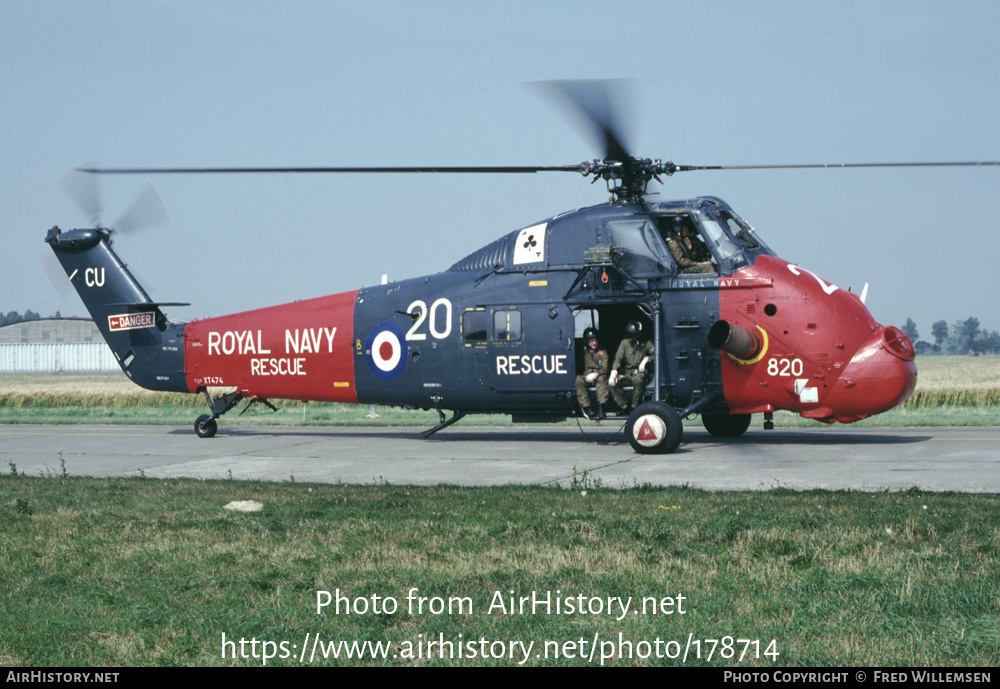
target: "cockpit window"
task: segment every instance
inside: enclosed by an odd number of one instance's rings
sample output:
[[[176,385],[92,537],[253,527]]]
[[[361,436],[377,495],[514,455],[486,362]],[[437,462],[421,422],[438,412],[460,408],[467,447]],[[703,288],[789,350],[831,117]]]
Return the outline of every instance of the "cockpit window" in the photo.
[[[631,274],[637,276],[663,274],[673,263],[655,226],[648,220],[615,220],[607,223],[612,235],[613,243],[624,250],[623,267]]]

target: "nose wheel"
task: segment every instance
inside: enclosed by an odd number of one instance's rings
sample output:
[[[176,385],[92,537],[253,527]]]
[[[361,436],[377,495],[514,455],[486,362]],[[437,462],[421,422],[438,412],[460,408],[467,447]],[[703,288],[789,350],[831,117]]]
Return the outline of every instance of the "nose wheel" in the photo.
[[[632,448],[637,452],[643,454],[669,454],[679,446],[683,431],[680,417],[673,407],[663,402],[651,401],[639,405],[629,416],[626,426],[626,435]]]

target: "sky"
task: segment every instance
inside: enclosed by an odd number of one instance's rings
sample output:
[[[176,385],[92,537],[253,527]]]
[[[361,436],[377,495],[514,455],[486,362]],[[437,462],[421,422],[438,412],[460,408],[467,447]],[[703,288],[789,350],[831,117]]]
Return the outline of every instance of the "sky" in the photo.
[[[631,84],[629,143],[634,154],[689,165],[718,165],[1000,160],[1000,3],[991,1],[693,2],[501,2],[390,1],[352,2],[0,0],[0,310],[85,316],[84,306],[64,281],[53,284],[45,265],[47,227],[85,227],[88,221],[59,184],[73,168],[94,161],[108,167],[569,165],[600,155],[590,136],[529,83],[545,79],[624,78]],[[441,271],[499,236],[571,209],[606,201],[604,186],[569,172],[530,175],[249,175],[102,177],[104,224],[112,224],[152,181],[169,215],[169,223],[116,237],[115,248],[157,301],[192,303],[166,310],[173,320],[203,318],[349,290]],[[751,224],[778,255],[857,293],[869,282],[867,306],[882,324],[916,321],[922,339],[930,340],[932,322],[977,317],[987,329],[1000,329],[994,254],[998,224],[991,210],[1000,188],[1000,167],[857,170],[698,171],[667,177],[654,200],[720,196]]]

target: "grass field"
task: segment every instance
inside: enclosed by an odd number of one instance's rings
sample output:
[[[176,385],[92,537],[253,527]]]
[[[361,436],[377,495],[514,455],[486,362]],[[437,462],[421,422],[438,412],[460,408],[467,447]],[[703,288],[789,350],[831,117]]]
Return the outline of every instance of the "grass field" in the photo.
[[[361,486],[183,480],[42,478],[0,475],[0,568],[5,594],[0,600],[0,666],[264,665],[296,665],[307,647],[306,663],[321,665],[517,665],[559,665],[892,666],[996,666],[1000,660],[999,496],[909,492],[881,493],[768,491],[711,493],[684,488],[608,490],[582,477],[570,488]],[[563,611],[511,607],[510,598],[560,599]],[[262,502],[263,511],[243,514],[222,509],[231,500]],[[390,644],[386,658],[370,645],[350,660],[342,643]],[[317,610],[320,591],[338,592],[344,602]],[[612,600],[632,598],[626,615]],[[586,612],[565,612],[583,600]],[[316,638],[322,651],[310,659]]]
[[[907,491],[874,493],[772,490],[713,493],[682,487],[605,487],[584,473],[564,488],[353,485],[71,477],[64,467],[40,478],[18,474],[15,461],[0,469],[0,666],[263,665],[353,665],[722,665],[734,667],[835,666],[996,666],[1000,659],[1000,517],[1000,496]],[[168,396],[146,392],[118,376],[0,376],[0,422],[190,424],[204,403],[193,395]],[[288,402],[275,414],[225,418],[225,423],[433,424],[437,415],[379,408],[381,419],[366,420],[368,408]],[[1000,358],[944,358],[920,361],[920,391],[996,389]],[[906,407],[861,423],[998,425],[999,406]],[[587,613],[511,609],[511,599],[535,597],[587,605]],[[263,511],[243,514],[224,509],[233,500],[259,500]],[[323,591],[340,594],[344,607],[316,609]],[[470,423],[509,423],[508,417],[475,417]],[[630,599],[628,613],[613,612],[616,599]],[[778,424],[812,423],[781,414]]]
[[[918,374],[918,383],[914,394],[905,406],[910,409],[922,407],[945,406],[1000,406],[1000,356],[928,356],[917,358]]]

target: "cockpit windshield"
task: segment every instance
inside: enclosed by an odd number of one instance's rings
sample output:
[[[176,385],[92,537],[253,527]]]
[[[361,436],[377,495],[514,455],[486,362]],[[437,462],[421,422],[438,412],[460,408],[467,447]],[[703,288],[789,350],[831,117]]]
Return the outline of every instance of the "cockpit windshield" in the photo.
[[[740,247],[726,231],[727,227],[724,221],[712,213],[701,213],[699,219],[709,246],[714,248],[713,252],[718,258],[720,262],[731,260],[736,268],[741,267],[747,263],[742,254]]]
[[[757,255],[773,253],[755,236],[755,231],[750,225],[728,210],[716,207],[702,208],[696,213],[707,242],[718,259],[724,273],[750,265]]]

